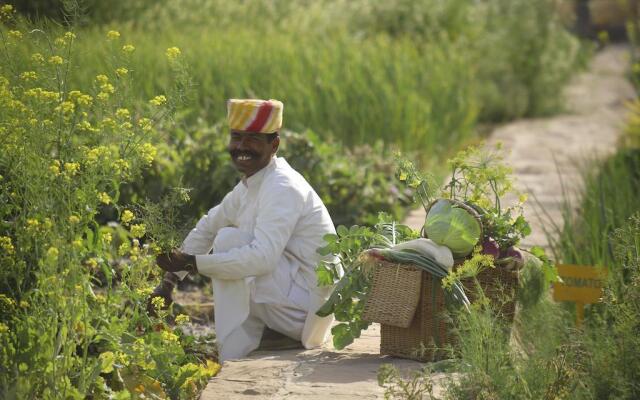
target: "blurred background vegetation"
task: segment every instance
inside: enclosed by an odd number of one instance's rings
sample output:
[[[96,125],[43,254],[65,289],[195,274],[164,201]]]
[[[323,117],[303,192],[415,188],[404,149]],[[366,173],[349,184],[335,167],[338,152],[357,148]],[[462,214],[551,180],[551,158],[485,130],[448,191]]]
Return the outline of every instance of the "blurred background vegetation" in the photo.
[[[590,49],[571,34],[556,0],[473,0],[398,0],[379,2],[364,0],[260,0],[231,2],[219,0],[45,1],[18,1],[15,5],[32,24],[45,25],[49,29],[70,24],[79,33],[72,56],[80,67],[70,72],[71,86],[90,87],[97,74],[106,74],[118,67],[107,55],[112,46],[135,45],[131,58],[132,93],[145,100],[166,92],[174,72],[162,61],[166,47],[178,46],[182,51],[192,83],[187,101],[171,124],[160,127],[166,138],[153,171],[127,191],[122,201],[158,196],[172,185],[196,188],[191,210],[194,217],[216,204],[235,182],[225,151],[225,99],[243,97],[278,98],[286,104],[285,129],[304,134],[292,134],[293,142],[283,152],[314,186],[328,206],[336,223],[371,222],[379,210],[400,218],[408,200],[392,174],[393,150],[403,150],[436,175],[444,173],[436,166],[463,145],[478,139],[483,127],[520,117],[545,115],[559,111],[562,86],[587,61]],[[113,29],[122,33],[118,43],[105,40],[106,31]],[[64,12],[79,4],[82,14]],[[25,49],[22,63],[28,66],[29,49]],[[305,158],[295,154],[304,148]]]

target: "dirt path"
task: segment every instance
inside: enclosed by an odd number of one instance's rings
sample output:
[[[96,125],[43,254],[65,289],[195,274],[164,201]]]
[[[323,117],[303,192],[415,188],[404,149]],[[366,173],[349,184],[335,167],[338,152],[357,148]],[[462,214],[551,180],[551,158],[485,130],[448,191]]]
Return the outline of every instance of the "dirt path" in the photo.
[[[506,160],[513,167],[518,187],[537,200],[553,219],[561,221],[562,188],[561,181],[577,184],[580,170],[576,160],[595,154],[603,155],[613,152],[626,114],[625,102],[634,97],[634,90],[624,77],[627,64],[625,48],[612,46],[596,54],[588,71],[576,77],[566,90],[567,112],[552,118],[517,121],[503,126],[494,131],[489,142],[502,141],[510,153]],[[230,398],[342,399],[353,398],[383,398],[383,390],[377,385],[376,372],[381,364],[390,362],[402,368],[418,368],[420,363],[379,356],[379,327],[375,324],[355,343],[341,352],[330,348],[304,351],[256,352],[245,360],[227,362],[218,376],[212,379],[202,395],[203,400]],[[529,206],[524,212],[532,223],[533,233],[524,245],[538,244],[545,245],[546,239],[534,207]],[[407,223],[416,228],[421,226],[424,220],[424,211],[418,210],[409,216]]]

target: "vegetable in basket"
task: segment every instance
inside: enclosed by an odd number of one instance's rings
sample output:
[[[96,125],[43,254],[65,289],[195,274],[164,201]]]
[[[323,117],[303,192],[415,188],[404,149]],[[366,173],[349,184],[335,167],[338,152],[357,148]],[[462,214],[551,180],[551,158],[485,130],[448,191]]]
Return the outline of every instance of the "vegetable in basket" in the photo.
[[[438,199],[430,208],[425,221],[424,230],[425,235],[436,243],[447,247],[452,251],[454,258],[462,258],[470,254],[475,246],[479,242],[482,230],[480,223],[470,212],[449,200],[445,199]]]

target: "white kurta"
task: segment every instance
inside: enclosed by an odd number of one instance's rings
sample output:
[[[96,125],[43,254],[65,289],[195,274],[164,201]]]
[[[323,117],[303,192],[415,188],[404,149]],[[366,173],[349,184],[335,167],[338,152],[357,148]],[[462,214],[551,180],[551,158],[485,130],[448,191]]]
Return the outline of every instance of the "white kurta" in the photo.
[[[265,324],[290,336],[300,339],[306,348],[317,347],[324,342],[333,317],[320,318],[314,314],[329,296],[331,288],[318,288],[314,269],[322,257],[315,251],[323,245],[323,235],[335,232],[332,221],[323,203],[305,179],[282,158],[274,157],[267,166],[236,186],[219,205],[211,209],[188,235],[181,248],[185,253],[195,254],[198,272],[212,278],[215,304],[215,327],[222,360],[241,357],[257,347]]]

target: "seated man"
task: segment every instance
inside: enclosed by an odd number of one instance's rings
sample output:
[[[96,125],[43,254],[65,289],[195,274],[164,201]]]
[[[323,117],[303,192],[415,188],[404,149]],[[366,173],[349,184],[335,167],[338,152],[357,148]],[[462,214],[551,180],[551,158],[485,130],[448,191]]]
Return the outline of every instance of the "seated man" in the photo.
[[[301,342],[307,348],[317,347],[323,343],[332,321],[332,317],[320,318],[314,314],[329,296],[330,288],[318,288],[315,272],[315,267],[321,259],[316,250],[323,245],[323,235],[335,232],[333,223],[322,201],[305,179],[282,158],[276,156],[280,140],[278,133],[282,124],[283,103],[275,100],[232,100],[227,103],[230,134],[228,149],[234,165],[244,175],[240,183],[200,220],[184,241],[180,250],[174,250],[170,256],[159,256],[157,262],[160,267],[183,278],[189,272],[196,272],[212,278],[215,309],[215,327],[221,361],[242,357],[258,347],[265,326]],[[175,284],[168,273],[155,293],[169,298]]]

